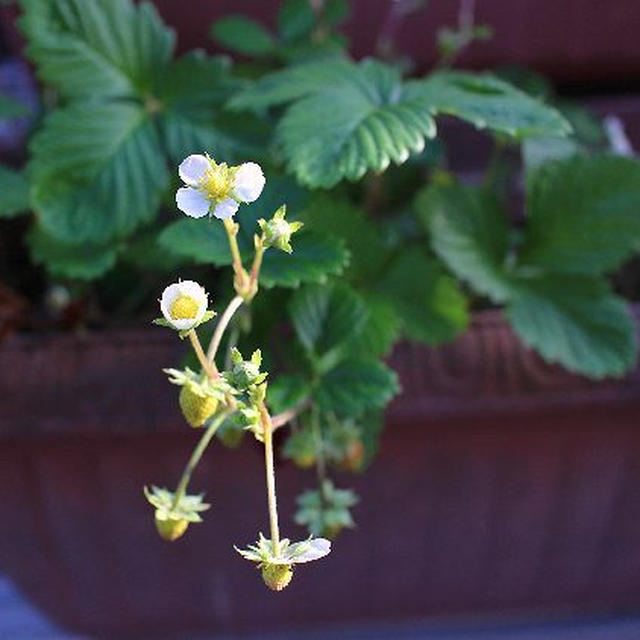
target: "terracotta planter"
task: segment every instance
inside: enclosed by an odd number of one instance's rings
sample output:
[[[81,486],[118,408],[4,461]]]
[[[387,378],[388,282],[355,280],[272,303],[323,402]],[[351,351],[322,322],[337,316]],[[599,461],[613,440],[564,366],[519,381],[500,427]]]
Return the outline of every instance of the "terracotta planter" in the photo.
[[[5,528],[0,553],[0,572],[8,576],[37,606],[60,623],[83,633],[225,632],[256,628],[273,630],[361,620],[398,621],[454,613],[550,612],[568,609],[617,610],[636,605],[640,596],[640,461],[640,371],[621,381],[596,385],[547,366],[523,348],[496,313],[479,314],[469,332],[453,344],[435,350],[403,345],[392,358],[402,378],[405,395],[390,408],[381,455],[365,476],[338,478],[339,485],[354,485],[363,498],[355,513],[359,528],[341,536],[328,560],[300,569],[288,591],[278,595],[267,592],[253,568],[238,558],[230,545],[251,541],[258,527],[267,530],[260,449],[248,440],[238,452],[213,448],[194,477],[193,489],[205,489],[214,506],[204,524],[193,528],[185,540],[170,546],[157,538],[141,489],[142,484],[174,482],[197,436],[183,425],[159,368],[175,363],[182,347],[160,330],[83,336],[16,337],[0,347],[0,501]],[[290,521],[296,490],[313,483],[312,477],[282,464],[278,479],[285,533],[302,534]]]

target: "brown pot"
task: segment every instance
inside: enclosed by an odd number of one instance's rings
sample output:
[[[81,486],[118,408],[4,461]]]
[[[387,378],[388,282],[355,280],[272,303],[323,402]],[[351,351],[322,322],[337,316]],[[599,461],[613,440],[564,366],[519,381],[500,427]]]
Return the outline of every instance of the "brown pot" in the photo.
[[[86,634],[229,632],[250,629],[274,630],[367,620],[392,622],[444,614],[550,612],[571,609],[618,610],[637,605],[640,594],[640,506],[636,489],[640,484],[640,370],[623,380],[594,384],[544,364],[522,346],[496,312],[478,314],[471,329],[453,344],[433,349],[404,345],[393,356],[405,394],[390,408],[380,456],[364,476],[337,478],[339,486],[353,485],[363,498],[354,511],[359,528],[340,537],[328,559],[298,569],[291,586],[281,594],[268,593],[254,568],[235,554],[231,545],[243,545],[267,528],[261,451],[248,439],[237,452],[213,446],[193,478],[193,490],[206,490],[213,507],[202,525],[193,526],[183,540],[169,545],[158,538],[141,490],[145,483],[174,484],[197,435],[184,425],[160,368],[177,363],[183,347],[163,331],[129,331],[81,336],[19,336],[0,347],[0,499],[4,523],[0,568],[40,609],[63,625]],[[314,479],[284,463],[277,474],[284,534],[299,538],[304,532],[290,523],[295,494]]]

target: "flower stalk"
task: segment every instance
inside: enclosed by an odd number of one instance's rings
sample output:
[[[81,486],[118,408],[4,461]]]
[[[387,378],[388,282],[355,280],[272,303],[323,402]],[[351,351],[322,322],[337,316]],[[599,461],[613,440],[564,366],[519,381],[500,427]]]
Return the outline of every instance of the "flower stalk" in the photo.
[[[220,318],[216,327],[207,351],[207,358],[209,362],[213,364],[223,336],[231,320],[235,314],[242,305],[244,300],[240,295],[236,295],[230,302]]]
[[[278,557],[279,553],[280,538],[277,509],[273,447],[273,426],[264,402],[260,402],[259,409],[263,432],[264,444],[266,477],[270,530],[274,556]]]
[[[185,493],[193,471],[199,462],[204,452],[218,429],[226,419],[233,411],[227,410],[219,414],[211,423],[199,441],[187,463],[181,477],[175,493],[173,508],[176,508]]]
[[[196,355],[204,371],[211,380],[217,380],[220,376],[216,366],[213,360],[209,360],[205,354],[199,339],[195,330],[191,329],[187,334]]]

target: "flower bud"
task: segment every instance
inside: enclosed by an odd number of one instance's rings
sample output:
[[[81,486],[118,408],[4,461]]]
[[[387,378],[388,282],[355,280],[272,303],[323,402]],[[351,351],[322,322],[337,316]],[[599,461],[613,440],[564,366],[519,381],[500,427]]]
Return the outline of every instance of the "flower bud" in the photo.
[[[290,223],[285,220],[286,206],[282,205],[276,212],[272,218],[268,221],[261,219],[257,221],[263,233],[263,240],[266,247],[274,247],[288,253],[292,253],[292,248],[290,244],[291,235],[299,230],[304,225],[300,222],[292,222]]]
[[[262,577],[266,585],[273,591],[281,591],[288,586],[292,579],[293,575],[292,565],[286,564],[276,564],[264,563],[261,568]]]
[[[245,361],[238,350],[234,349],[231,354],[232,360],[232,368],[228,375],[229,382],[240,390],[244,390],[252,386],[261,384],[265,379],[268,374],[259,372],[262,361],[261,353],[259,349],[252,354],[251,360]]]
[[[195,392],[191,385],[187,384],[181,387],[179,397],[179,404],[186,421],[193,427],[201,427],[216,411],[219,403],[217,398],[209,396],[202,396]]]

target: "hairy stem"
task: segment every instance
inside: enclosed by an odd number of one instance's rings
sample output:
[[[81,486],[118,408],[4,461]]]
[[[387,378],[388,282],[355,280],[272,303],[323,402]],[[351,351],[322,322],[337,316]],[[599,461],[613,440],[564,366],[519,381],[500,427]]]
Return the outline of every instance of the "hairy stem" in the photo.
[[[278,556],[279,552],[280,537],[279,530],[276,498],[275,477],[273,449],[273,427],[271,419],[263,402],[261,402],[259,407],[264,439],[265,462],[267,493],[271,538],[274,556]]]
[[[217,325],[208,348],[207,357],[208,361],[213,364],[221,341],[225,331],[231,319],[243,303],[243,298],[237,294],[230,302],[220,318]]]
[[[186,465],[176,490],[172,508],[176,508],[185,493],[193,471],[197,465],[208,445],[218,429],[224,421],[233,411],[225,411],[214,419],[204,433]]]

